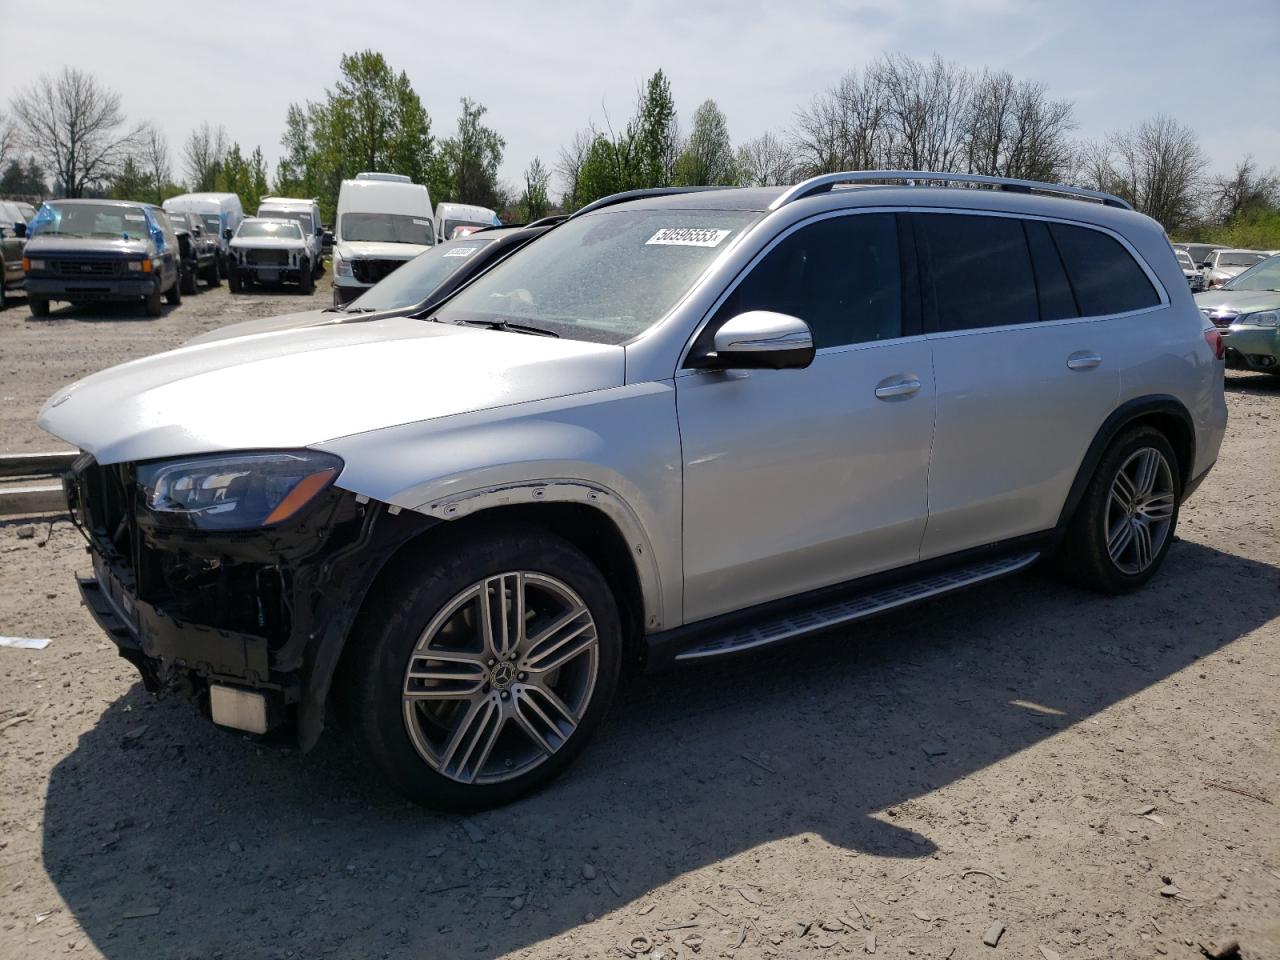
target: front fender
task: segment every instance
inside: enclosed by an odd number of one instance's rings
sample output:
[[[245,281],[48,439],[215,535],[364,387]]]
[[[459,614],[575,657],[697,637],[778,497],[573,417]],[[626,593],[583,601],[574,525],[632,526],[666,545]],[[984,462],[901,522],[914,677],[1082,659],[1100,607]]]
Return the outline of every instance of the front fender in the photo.
[[[499,506],[545,502],[577,502],[599,509],[614,522],[630,547],[643,594],[647,632],[679,625],[683,606],[681,462],[673,383],[665,381],[637,384],[392,427],[313,445],[342,457],[345,467],[336,484],[359,495],[447,521]]]

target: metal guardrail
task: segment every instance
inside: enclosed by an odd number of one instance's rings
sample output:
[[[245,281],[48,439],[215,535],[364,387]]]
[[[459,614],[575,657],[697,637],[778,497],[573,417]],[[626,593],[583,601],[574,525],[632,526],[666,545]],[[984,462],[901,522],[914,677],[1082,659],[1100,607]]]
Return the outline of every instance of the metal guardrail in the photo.
[[[75,451],[56,451],[30,454],[0,454],[0,479],[21,478],[22,482],[10,484],[0,484],[0,516],[7,516],[63,513],[66,509],[66,503],[59,475],[69,469],[79,454]]]

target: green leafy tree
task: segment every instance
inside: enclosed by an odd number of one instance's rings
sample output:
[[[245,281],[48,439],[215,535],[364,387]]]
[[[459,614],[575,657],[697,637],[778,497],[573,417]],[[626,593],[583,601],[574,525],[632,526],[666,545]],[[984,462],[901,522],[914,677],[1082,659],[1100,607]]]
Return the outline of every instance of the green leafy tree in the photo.
[[[0,195],[30,197],[42,200],[48,193],[48,186],[42,169],[34,157],[29,157],[25,165],[17,159],[10,160],[4,167],[3,173],[0,177]]]
[[[110,183],[108,194],[111,199],[139,201],[150,201],[153,190],[151,179],[138,161],[131,155],[124,159],[118,172]]]
[[[534,157],[524,174],[524,190],[520,198],[518,216],[525,222],[531,222],[546,216],[550,208],[548,191],[550,180],[550,171],[544,166],[539,157]]]
[[[701,104],[694,113],[691,133],[676,164],[675,178],[678,183],[691,186],[712,185],[735,185],[737,181],[737,169],[726,118],[714,100],[708,99]]]
[[[232,143],[222,164],[216,189],[222,192],[231,192],[237,194],[245,211],[251,215],[256,211],[263,196],[268,195],[269,189],[265,160],[260,148],[256,147],[249,157],[245,157],[238,143]]]
[[[498,181],[498,170],[501,163],[506,142],[496,131],[481,122],[487,108],[465,97],[461,99],[462,111],[458,121],[456,134],[441,145],[441,155],[448,186],[438,194],[442,198],[447,194],[455,202],[475,204],[496,209],[502,205],[503,191]]]
[[[647,188],[671,184],[678,153],[678,124],[675,105],[669,80],[660,68],[647,82],[637,102],[636,114],[628,129],[630,167],[624,178],[628,188]]]
[[[631,143],[625,138],[613,138],[598,132],[588,148],[579,170],[575,196],[578,205],[584,205],[602,197],[628,189]]]

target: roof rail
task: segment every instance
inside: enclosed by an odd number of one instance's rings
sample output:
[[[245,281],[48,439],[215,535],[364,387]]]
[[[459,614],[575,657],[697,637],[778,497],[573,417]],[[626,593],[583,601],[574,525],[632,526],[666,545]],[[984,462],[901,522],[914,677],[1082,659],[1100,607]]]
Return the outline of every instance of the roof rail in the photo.
[[[714,186],[671,186],[663,187],[628,190],[601,198],[583,206],[570,215],[569,220],[592,211],[636,199],[658,197],[715,190],[732,189],[732,187]]]
[[[789,188],[770,204],[771,211],[802,198],[830,191],[836,184],[861,184],[888,185],[882,181],[923,181],[937,183],[962,183],[983,185],[1010,192],[1029,193],[1035,192],[1088,199],[1109,206],[1132,210],[1132,206],[1121,198],[1108,193],[1059,184],[1052,184],[1035,181],[971,174],[917,171],[850,171],[815,176]]]

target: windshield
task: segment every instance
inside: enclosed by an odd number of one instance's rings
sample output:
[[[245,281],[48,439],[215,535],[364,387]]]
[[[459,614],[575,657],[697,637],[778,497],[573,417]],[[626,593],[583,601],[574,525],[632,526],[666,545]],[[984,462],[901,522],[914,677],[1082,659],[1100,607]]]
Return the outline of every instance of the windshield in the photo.
[[[299,211],[265,209],[260,211],[258,216],[292,220],[298,223],[303,233],[310,235],[313,231],[313,225],[310,213]]]
[[[122,237],[128,239],[146,239],[149,235],[149,226],[143,208],[111,204],[46,202],[32,222],[30,235],[80,237]]]
[[[1201,264],[1211,255],[1214,250],[1220,248],[1207,244],[1189,244],[1185,248],[1196,264]]]
[[[244,220],[236,234],[237,238],[260,238],[301,239],[301,231],[296,223],[285,223],[270,221],[262,221]]]
[[[493,226],[492,222],[482,222],[470,220],[456,220],[448,219],[443,221],[442,228],[442,236],[448,238],[453,239],[463,235],[456,232],[459,228],[470,228],[467,232]]]
[[[547,329],[568,338],[618,345],[637,336],[663,317],[709,266],[761,213],[749,211],[654,210],[614,210],[570,220],[521,250],[462,290],[436,316],[443,321],[522,324]]]
[[[1217,263],[1217,267],[1244,267],[1251,266],[1266,258],[1263,253],[1226,253],[1220,254]]]
[[[355,300],[345,309],[352,312],[393,309],[412,306],[423,302],[480,249],[492,243],[493,239],[455,241],[436,246],[407,262]]]
[[[1180,264],[1184,269],[1194,269],[1194,264],[1189,254],[1182,250],[1178,250],[1174,252]]]
[[[1280,292],[1280,256],[1272,256],[1224,284],[1222,289],[1229,290],[1258,291],[1273,291]]]
[[[221,232],[221,225],[219,216],[216,214],[205,214],[201,216],[205,229],[216,234]]]
[[[431,219],[403,215],[379,213],[352,213],[344,213],[339,219],[338,236],[345,241],[384,242],[432,245],[435,241]]]

